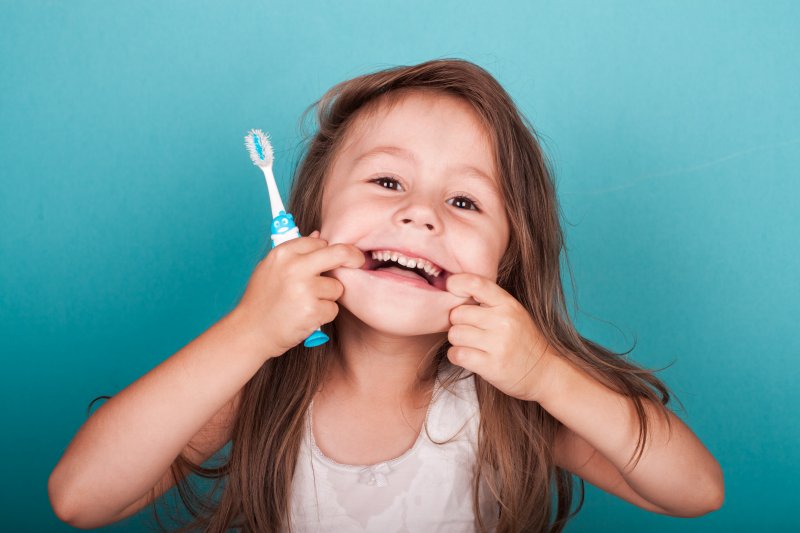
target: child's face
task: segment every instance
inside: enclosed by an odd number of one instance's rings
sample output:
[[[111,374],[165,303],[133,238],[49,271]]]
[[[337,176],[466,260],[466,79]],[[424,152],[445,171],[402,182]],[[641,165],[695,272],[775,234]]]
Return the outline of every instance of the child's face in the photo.
[[[446,290],[442,280],[449,273],[470,272],[495,280],[500,260],[508,244],[509,228],[490,143],[480,122],[469,104],[453,96],[416,93],[408,94],[389,111],[384,105],[371,118],[359,117],[327,176],[323,195],[320,237],[331,243],[352,243],[366,254],[367,259],[363,269],[338,268],[328,274],[344,284],[344,292],[338,302],[366,324],[381,332],[404,336],[444,332],[449,329],[449,310],[456,306],[473,300],[454,296]],[[383,265],[372,258],[372,250],[403,250],[406,256],[428,259],[445,270],[432,285],[421,279],[413,280],[394,269],[370,270]]]

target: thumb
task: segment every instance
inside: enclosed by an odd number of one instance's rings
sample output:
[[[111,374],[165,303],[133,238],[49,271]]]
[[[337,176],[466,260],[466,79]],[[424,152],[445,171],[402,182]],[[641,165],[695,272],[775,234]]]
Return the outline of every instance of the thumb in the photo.
[[[316,230],[310,234],[309,233],[309,237],[316,238],[318,238],[320,234],[320,231],[318,230]]]

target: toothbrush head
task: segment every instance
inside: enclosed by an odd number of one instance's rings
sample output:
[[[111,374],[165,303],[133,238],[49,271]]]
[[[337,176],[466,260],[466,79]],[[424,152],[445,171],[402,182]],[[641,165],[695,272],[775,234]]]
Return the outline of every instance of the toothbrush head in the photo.
[[[251,159],[256,166],[263,167],[271,167],[273,162],[273,150],[267,135],[263,133],[261,129],[251,129],[245,138],[245,145],[249,153]]]

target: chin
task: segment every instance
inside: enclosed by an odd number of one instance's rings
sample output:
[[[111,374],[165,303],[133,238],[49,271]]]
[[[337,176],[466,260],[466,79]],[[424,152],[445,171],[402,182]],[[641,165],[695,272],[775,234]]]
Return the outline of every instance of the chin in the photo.
[[[326,275],[337,279],[344,285],[344,291],[337,303],[371,328],[386,334],[406,337],[447,332],[450,328],[449,313],[452,308],[462,303],[461,299],[445,291],[434,291],[421,289],[400,283],[375,278],[366,271],[357,269],[337,268]]]

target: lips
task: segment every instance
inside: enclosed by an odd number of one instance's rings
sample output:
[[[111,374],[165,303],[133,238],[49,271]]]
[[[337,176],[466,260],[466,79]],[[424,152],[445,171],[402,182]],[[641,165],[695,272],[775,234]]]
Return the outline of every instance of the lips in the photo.
[[[370,278],[388,281],[402,285],[407,285],[425,291],[429,291],[433,293],[442,293],[446,291],[428,283],[425,278],[417,276],[411,276],[406,273],[401,273],[393,269],[381,269],[373,271],[364,271]]]
[[[441,291],[446,291],[446,279],[451,273],[435,262],[429,259],[422,254],[403,249],[388,247],[376,247],[364,251],[366,260],[362,268],[363,270],[374,271],[380,267],[388,265],[411,271],[418,275],[427,281],[429,285]],[[436,268],[440,271],[438,276],[434,276],[422,270],[415,268],[409,269],[395,262],[387,262],[372,258],[372,251],[395,251],[407,257],[416,258],[420,258],[428,261]]]

